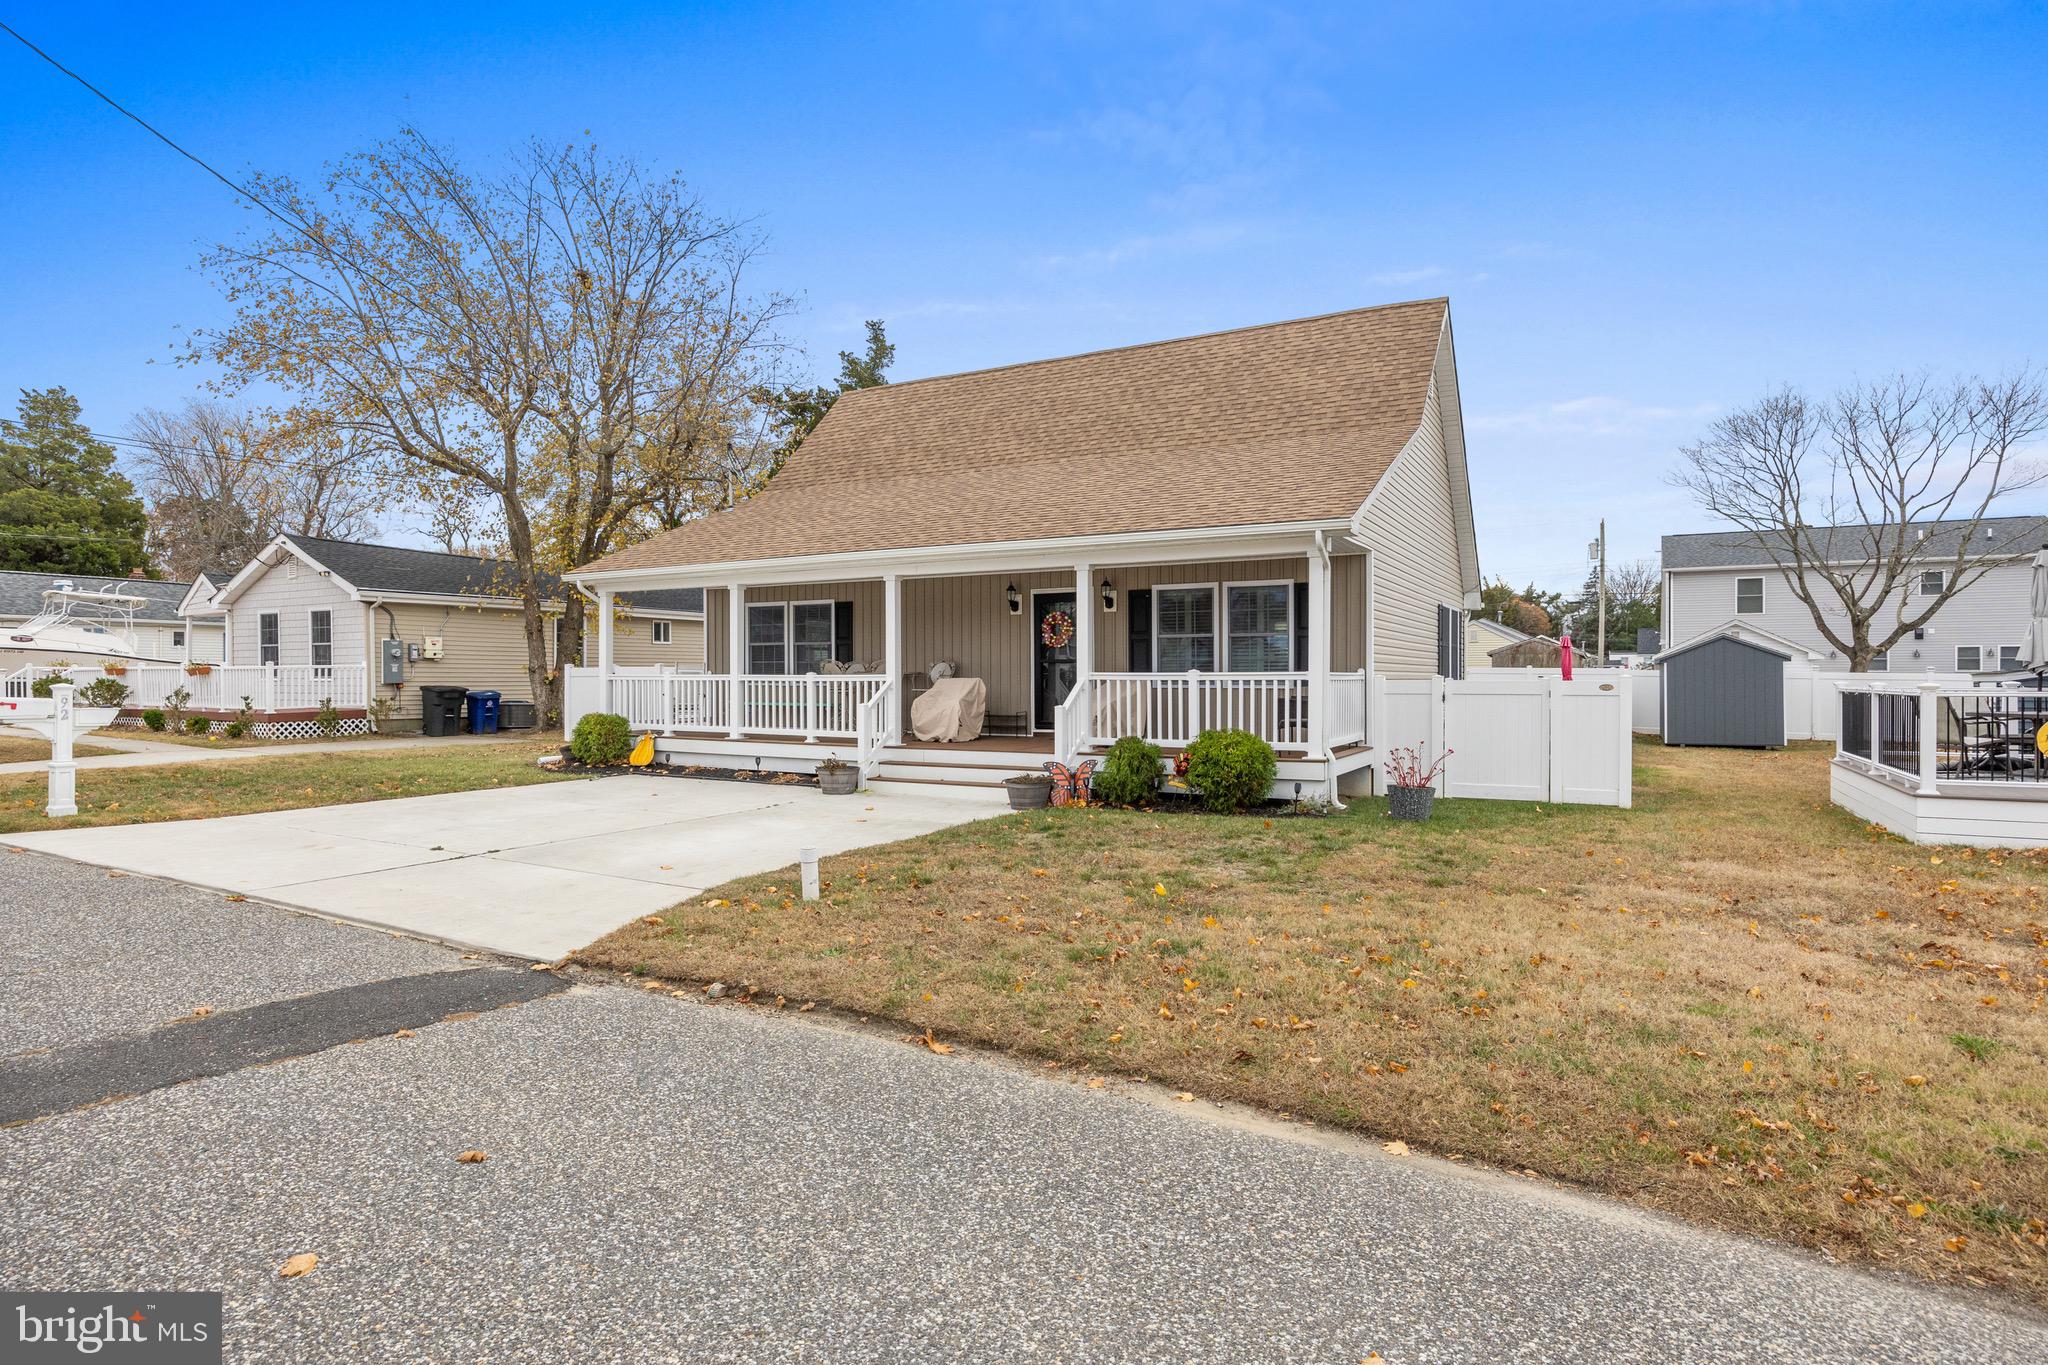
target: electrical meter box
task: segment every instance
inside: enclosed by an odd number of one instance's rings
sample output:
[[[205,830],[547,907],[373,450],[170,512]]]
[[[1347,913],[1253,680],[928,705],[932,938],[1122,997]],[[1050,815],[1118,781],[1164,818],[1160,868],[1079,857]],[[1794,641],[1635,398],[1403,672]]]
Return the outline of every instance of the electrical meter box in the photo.
[[[386,638],[381,641],[380,667],[380,683],[387,685],[399,685],[404,682],[405,643],[397,639]]]
[[[422,657],[432,660],[442,659],[444,655],[444,646],[443,637],[429,636],[423,639]]]

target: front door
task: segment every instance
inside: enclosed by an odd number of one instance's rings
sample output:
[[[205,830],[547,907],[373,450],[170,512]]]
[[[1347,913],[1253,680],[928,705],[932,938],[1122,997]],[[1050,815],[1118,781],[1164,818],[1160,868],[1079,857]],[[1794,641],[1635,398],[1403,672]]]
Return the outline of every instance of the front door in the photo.
[[[1032,596],[1033,702],[1033,723],[1035,730],[1053,729],[1055,711],[1073,689],[1077,676],[1077,652],[1074,638],[1075,593],[1069,592],[1035,592]],[[1069,638],[1066,643],[1055,647],[1046,643],[1046,620],[1055,612],[1065,613]]]

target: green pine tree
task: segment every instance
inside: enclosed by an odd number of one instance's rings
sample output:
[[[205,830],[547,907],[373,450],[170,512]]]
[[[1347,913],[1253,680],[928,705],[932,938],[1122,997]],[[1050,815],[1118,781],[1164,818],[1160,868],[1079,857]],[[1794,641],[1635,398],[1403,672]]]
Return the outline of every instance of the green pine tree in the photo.
[[[63,387],[22,391],[15,420],[0,420],[0,569],[122,577],[144,564],[145,509],[131,482],[116,469],[114,447],[93,437],[80,420],[81,406]]]

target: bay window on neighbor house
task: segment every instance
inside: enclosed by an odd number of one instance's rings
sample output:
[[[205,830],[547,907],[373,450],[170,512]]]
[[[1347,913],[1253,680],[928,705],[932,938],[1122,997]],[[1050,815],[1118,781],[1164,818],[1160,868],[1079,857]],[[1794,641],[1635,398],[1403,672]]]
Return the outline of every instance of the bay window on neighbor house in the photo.
[[[1736,578],[1736,614],[1761,614],[1765,608],[1764,578],[1760,576]]]

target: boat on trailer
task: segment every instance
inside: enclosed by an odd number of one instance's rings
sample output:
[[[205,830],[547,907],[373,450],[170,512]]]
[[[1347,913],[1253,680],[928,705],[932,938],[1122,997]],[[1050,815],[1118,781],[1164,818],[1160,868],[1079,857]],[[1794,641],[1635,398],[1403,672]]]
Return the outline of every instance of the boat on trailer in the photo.
[[[110,587],[99,590],[83,590],[61,580],[43,592],[43,611],[18,626],[0,627],[0,675],[17,672],[25,668],[54,669],[69,665],[86,667],[129,664],[177,664],[179,660],[142,654],[133,645],[135,616],[150,605],[149,599]]]

